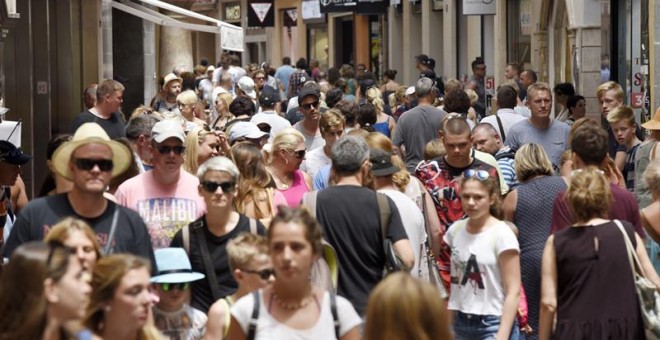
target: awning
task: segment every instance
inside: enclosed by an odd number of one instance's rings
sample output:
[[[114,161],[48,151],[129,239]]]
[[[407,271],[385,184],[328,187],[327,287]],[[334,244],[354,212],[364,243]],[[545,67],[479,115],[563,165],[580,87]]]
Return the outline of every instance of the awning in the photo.
[[[141,2],[171,11],[188,17],[213,23],[215,25],[207,25],[182,22],[175,19],[164,14],[141,5],[130,1],[112,2],[112,7],[125,12],[162,26],[168,26],[197,31],[219,34],[221,35],[221,47],[226,50],[243,52],[244,31],[242,27],[226,23],[222,21],[157,0],[140,0]]]

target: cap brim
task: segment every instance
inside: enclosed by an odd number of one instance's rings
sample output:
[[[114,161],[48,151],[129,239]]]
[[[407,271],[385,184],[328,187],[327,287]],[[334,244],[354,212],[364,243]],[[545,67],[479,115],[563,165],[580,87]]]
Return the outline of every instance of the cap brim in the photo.
[[[152,277],[151,282],[154,283],[180,283],[191,282],[199,280],[205,278],[205,275],[197,272],[193,272],[191,273],[174,273],[162,275],[159,275]]]
[[[155,142],[159,144],[163,142],[169,138],[175,138],[179,140],[183,143],[185,143],[185,137],[182,137],[182,135],[177,133],[164,133],[162,134],[158,134],[157,137],[152,138]]]
[[[107,146],[111,149],[113,157],[113,168],[111,176],[113,178],[123,173],[129,166],[132,159],[131,151],[127,147],[120,143],[112,140],[109,141],[98,138],[91,138],[82,140],[66,142],[55,151],[52,157],[53,166],[56,172],[61,176],[72,181],[72,176],[69,169],[70,158],[75,149],[85,144],[96,143],[103,144]]]
[[[20,165],[20,166],[24,165],[34,158],[30,155],[24,154],[20,154],[22,155],[14,159],[6,159],[2,162],[4,162],[15,165]]]
[[[256,132],[256,131],[254,132],[249,134],[245,136],[245,138],[252,139],[259,139],[265,137],[269,137],[270,135],[271,134],[262,131]]]
[[[378,177],[392,175],[400,171],[401,170],[397,167],[393,165],[391,166],[386,168],[374,170],[372,170],[373,175]]]

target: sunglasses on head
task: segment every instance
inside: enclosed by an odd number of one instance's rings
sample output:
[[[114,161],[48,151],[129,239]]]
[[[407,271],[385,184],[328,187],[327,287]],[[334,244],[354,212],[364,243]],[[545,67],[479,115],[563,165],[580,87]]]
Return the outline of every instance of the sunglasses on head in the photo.
[[[113,170],[113,161],[110,159],[100,159],[80,158],[74,159],[74,163],[78,169],[88,171],[92,170],[96,166],[98,166],[99,170],[105,172]]]
[[[485,170],[481,170],[469,169],[463,172],[463,177],[465,178],[469,178],[476,179],[482,181],[487,180],[490,176],[489,172]]]
[[[300,107],[306,110],[311,110],[313,108],[318,108],[318,107],[320,103],[319,101],[315,101],[315,102],[299,105],[302,106]]]
[[[292,151],[292,153],[295,157],[299,159],[303,159],[305,157],[306,153],[306,149],[302,149],[304,150],[300,150]]]
[[[220,187],[224,193],[233,191],[235,187],[235,182],[229,181],[225,182],[203,181],[201,184],[202,188],[206,191],[210,193],[214,193],[217,191],[218,187]]]
[[[189,282],[185,282],[183,283],[159,283],[161,290],[165,292],[168,292],[175,289],[183,291],[188,289],[190,287],[190,283]]]
[[[179,155],[183,154],[185,150],[185,146],[157,146],[156,148],[160,154],[168,154],[173,151],[175,154]]]
[[[265,281],[269,279],[271,276],[272,275],[274,276],[275,274],[274,270],[271,268],[267,269],[264,269],[259,271],[251,270],[244,269],[243,272],[245,272],[258,275],[261,279]]]

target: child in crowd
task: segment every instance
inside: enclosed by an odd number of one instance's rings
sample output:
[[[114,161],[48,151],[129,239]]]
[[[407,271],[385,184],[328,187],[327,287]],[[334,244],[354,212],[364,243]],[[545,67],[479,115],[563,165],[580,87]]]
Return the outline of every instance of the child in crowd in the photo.
[[[634,113],[631,107],[623,105],[614,109],[608,114],[607,119],[611,126],[614,135],[619,145],[617,151],[615,158],[615,163],[618,169],[622,172],[627,189],[632,192],[635,186],[635,156],[641,141],[637,138],[635,133],[637,125],[636,125]]]
[[[190,262],[183,248],[159,248],[154,253],[158,269],[158,275],[154,276],[151,281],[161,300],[153,308],[155,325],[163,334],[171,339],[202,339],[206,326],[207,318],[204,313],[186,304],[190,282],[205,278],[204,274],[193,272]]]
[[[424,160],[429,161],[436,158],[442,157],[446,155],[446,151],[441,139],[434,139],[429,142],[425,145],[424,152]]]
[[[233,303],[245,295],[255,290],[265,287],[274,280],[272,265],[268,252],[266,240],[264,237],[254,234],[243,233],[230,241],[227,246],[227,251],[229,259],[229,264],[234,278],[238,284],[238,290],[232,296],[219,300],[212,305],[208,314],[208,324],[205,339],[224,339],[228,333],[231,316],[230,313],[230,308]]]

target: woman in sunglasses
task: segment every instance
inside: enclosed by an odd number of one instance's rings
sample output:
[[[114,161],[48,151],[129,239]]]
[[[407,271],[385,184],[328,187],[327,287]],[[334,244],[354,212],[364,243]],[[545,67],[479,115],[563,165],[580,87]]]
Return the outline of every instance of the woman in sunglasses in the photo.
[[[150,278],[150,263],[145,259],[128,254],[114,254],[99,260],[94,267],[91,284],[92,288],[90,302],[87,308],[87,315],[85,319],[85,324],[96,335],[104,339],[138,339],[142,340],[161,339],[161,335],[150,320],[151,309]]]
[[[238,286],[232,276],[227,259],[227,245],[229,241],[242,233],[250,233],[264,235],[266,230],[262,223],[236,212],[233,202],[237,193],[236,188],[239,177],[239,171],[232,161],[225,157],[220,156],[211,158],[201,165],[197,172],[200,183],[198,189],[199,194],[205,202],[208,211],[203,216],[177,232],[172,241],[170,247],[178,247],[186,249],[192,266],[192,270],[205,274],[208,279],[191,282],[191,306],[207,314],[211,305],[217,300],[233,294],[237,290]]]
[[[3,268],[0,283],[0,339],[65,339],[73,337],[82,327],[71,327],[70,322],[80,321],[84,316],[91,289],[85,271],[80,262],[69,248],[56,243],[46,244],[39,242],[31,242],[18,247],[13,253],[8,264]]]
[[[277,190],[283,194],[289,207],[295,207],[299,206],[304,193],[310,191],[312,187],[312,182],[311,177],[300,169],[300,165],[305,158],[306,153],[305,138],[300,132],[292,128],[288,128],[279,132],[273,139],[269,160],[269,164],[267,168],[273,179],[276,185]]]
[[[200,164],[212,157],[218,156],[220,140],[216,133],[206,125],[196,127],[187,133],[185,143],[186,147],[183,166],[185,170],[191,174],[195,175]]]
[[[502,214],[498,180],[484,170],[471,169],[464,171],[460,194],[462,207],[468,218],[455,222],[444,236],[444,240],[451,249],[451,291],[448,309],[455,311],[454,322],[455,339],[518,339],[518,331],[515,322],[520,292],[520,267],[518,242],[514,233],[508,225],[500,219]]]
[[[304,209],[294,209],[282,206],[268,229],[268,247],[276,279],[272,285],[245,296],[234,304],[231,310],[232,318],[228,339],[303,339],[314,340],[337,339],[346,340],[360,338],[359,327],[361,320],[351,303],[342,297],[333,295],[313,285],[308,278],[315,262],[322,254],[322,234],[320,224]]]

